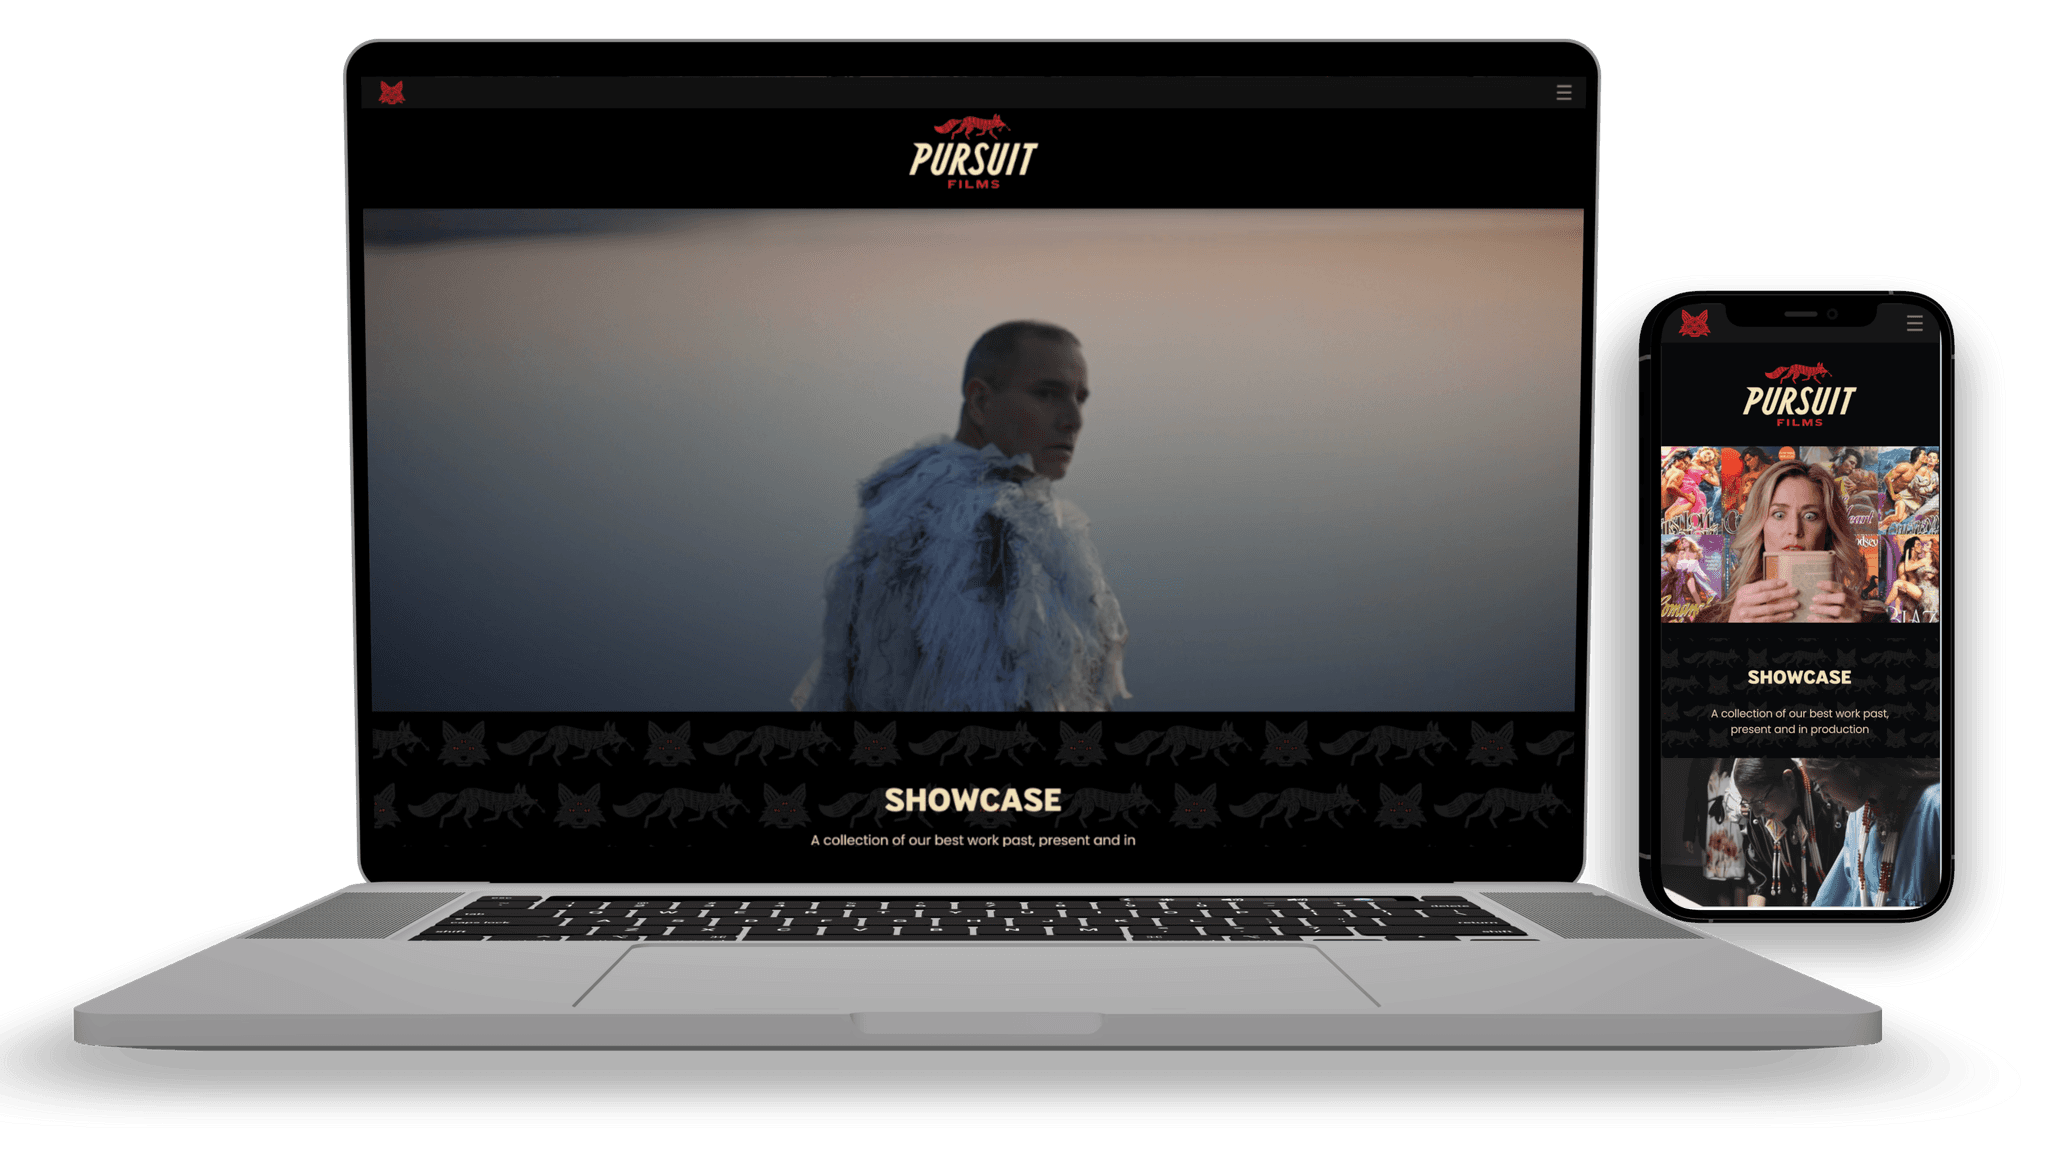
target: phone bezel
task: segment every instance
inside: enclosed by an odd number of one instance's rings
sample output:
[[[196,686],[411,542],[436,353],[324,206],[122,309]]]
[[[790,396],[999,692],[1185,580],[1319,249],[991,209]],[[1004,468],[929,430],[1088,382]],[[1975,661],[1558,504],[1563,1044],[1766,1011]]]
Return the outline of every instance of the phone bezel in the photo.
[[[1814,974],[1844,981],[1892,981],[1931,973],[1958,958],[1991,920],[2001,887],[2003,778],[2003,542],[1996,536],[2003,507],[2003,404],[1995,345],[1972,311],[1943,289],[1894,279],[1708,279],[1704,276],[1636,288],[1603,313],[1595,387],[1595,572],[1593,576],[1593,733],[1605,737],[1593,759],[1596,811],[1623,821],[1595,821],[1594,879],[1673,917]],[[1653,684],[1644,674],[1655,665],[1655,616],[1635,579],[1642,527],[1654,524],[1651,498],[1640,481],[1654,444],[1653,407],[1658,326],[1672,308],[1707,298],[1904,299],[1932,310],[1944,330],[1944,478],[1986,498],[1963,520],[1974,536],[1970,581],[1957,583],[1948,606],[1969,597],[1974,607],[1960,622],[1951,609],[1944,623],[1944,766],[1984,766],[1958,800],[1944,781],[1944,881],[1935,902],[1909,909],[1751,907],[1732,912],[1680,908],[1665,899],[1659,866],[1659,753]],[[1955,523],[1944,513],[1944,538]]]
[[[1828,340],[1824,330],[1862,330],[1873,324],[1879,305],[1914,305],[1933,314],[1944,352],[1953,344],[1940,308],[1920,293],[1692,293],[1668,301],[1644,322],[1651,335],[1651,379],[1645,403],[1649,406],[1649,429],[1655,439],[1662,431],[1663,357],[1656,350],[1671,313],[1689,305],[1732,305],[1725,322],[1746,328],[1784,328],[1808,334],[1823,329],[1814,340]],[[1893,919],[1895,923],[1928,916],[1948,898],[1951,874],[1945,869],[1931,901],[1912,907],[1732,907],[1728,917],[1756,917],[1760,919]],[[1651,865],[1665,913],[1695,910],[1672,903],[1665,894],[1663,848],[1663,750],[1657,750],[1657,771],[1649,776],[1649,806],[1658,820],[1651,825]],[[1941,356],[1937,371],[1943,430],[1947,430],[1955,387],[1948,356]],[[1959,785],[1968,796],[1967,782],[1951,782],[1945,774],[1942,783],[1942,845],[1951,844],[1950,796]],[[1657,703],[1657,652],[1660,642],[1645,650],[1645,686]],[[1638,483],[1654,483],[1647,456],[1638,463]],[[1647,502],[1650,489],[1642,489],[1645,499],[1642,524],[1653,524],[1657,510]],[[1647,587],[1642,594],[1642,612],[1656,616],[1655,599]],[[1808,311],[1813,317],[1788,318],[1789,311]],[[1946,757],[1948,726],[1938,750]],[[1950,684],[1944,669],[1944,697]],[[1969,807],[1966,796],[1955,804]],[[1944,581],[1951,577],[1944,562]]]

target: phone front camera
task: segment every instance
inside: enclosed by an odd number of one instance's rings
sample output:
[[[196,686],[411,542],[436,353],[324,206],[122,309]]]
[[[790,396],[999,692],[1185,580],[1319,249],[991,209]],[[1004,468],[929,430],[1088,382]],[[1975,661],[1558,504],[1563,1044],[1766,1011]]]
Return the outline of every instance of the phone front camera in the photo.
[[[1826,311],[1825,315],[1828,320],[1833,320],[1838,318],[1838,310],[1831,308]]]

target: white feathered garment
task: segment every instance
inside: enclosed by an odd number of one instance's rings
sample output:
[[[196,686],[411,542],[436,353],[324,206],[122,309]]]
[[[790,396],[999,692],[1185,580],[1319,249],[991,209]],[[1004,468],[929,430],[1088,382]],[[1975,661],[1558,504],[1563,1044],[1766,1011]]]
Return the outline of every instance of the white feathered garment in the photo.
[[[1128,633],[1079,509],[1053,495],[1050,482],[1032,472],[1028,453],[1006,459],[993,444],[977,450],[949,438],[920,445],[886,462],[858,488],[862,517],[850,548],[828,576],[823,654],[791,697],[797,709],[871,711],[1098,711],[1129,695],[1122,677],[1122,650]]]

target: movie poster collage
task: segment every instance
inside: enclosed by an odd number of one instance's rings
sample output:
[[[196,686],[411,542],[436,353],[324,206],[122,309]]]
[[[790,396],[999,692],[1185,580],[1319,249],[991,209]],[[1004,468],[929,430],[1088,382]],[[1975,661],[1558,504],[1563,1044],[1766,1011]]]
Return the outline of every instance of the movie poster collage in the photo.
[[[1760,475],[1781,461],[1817,466],[1831,481],[1833,492],[1826,495],[1825,520],[1843,518],[1866,565],[1859,597],[1868,606],[1882,605],[1884,617],[1895,624],[1938,623],[1942,612],[1942,466],[1940,446],[1729,446],[1662,446],[1658,466],[1661,552],[1659,560],[1660,618],[1665,625],[1722,619],[1710,607],[1729,601],[1742,584],[1764,573],[1763,525],[1769,497],[1756,492]]]

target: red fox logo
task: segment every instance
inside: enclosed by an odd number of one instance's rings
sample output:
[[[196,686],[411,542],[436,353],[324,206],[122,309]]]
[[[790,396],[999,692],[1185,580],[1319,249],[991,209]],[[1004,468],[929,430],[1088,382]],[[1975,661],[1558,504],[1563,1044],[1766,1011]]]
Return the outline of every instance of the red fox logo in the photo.
[[[998,113],[990,118],[969,117],[953,119],[934,127],[935,132],[949,136],[965,135],[970,138],[977,133],[987,136],[993,136],[996,131],[1008,128]]]
[[[1821,377],[1833,375],[1819,362],[1811,366],[1801,365],[1782,366],[1765,374],[1768,379],[1778,380],[1782,379],[1787,385],[1803,380],[1817,382]]]
[[[394,105],[405,103],[405,98],[403,91],[403,81],[393,84],[389,84],[379,81],[380,87],[379,104]]]
[[[1707,323],[1709,311],[1703,308],[1701,313],[1695,316],[1687,312],[1681,306],[1681,318],[1680,335],[1690,337],[1704,336],[1711,334]]]

